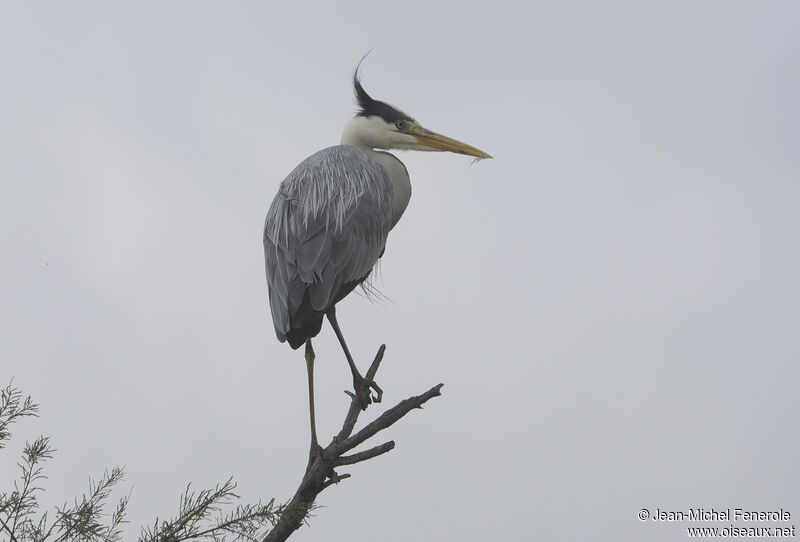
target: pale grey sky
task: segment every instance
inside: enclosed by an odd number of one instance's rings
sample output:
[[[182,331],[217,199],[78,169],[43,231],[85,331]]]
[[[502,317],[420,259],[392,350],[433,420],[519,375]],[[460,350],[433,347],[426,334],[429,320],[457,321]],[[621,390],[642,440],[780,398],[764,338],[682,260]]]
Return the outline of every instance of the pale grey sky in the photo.
[[[378,286],[392,301],[377,306],[353,295],[339,305],[340,324],[364,367],[381,341],[389,344],[380,379],[388,405],[443,380],[445,394],[389,431],[398,449],[350,471],[354,477],[324,493],[318,515],[296,540],[346,540],[355,533],[383,540],[682,540],[685,525],[639,522],[640,508],[784,508],[800,519],[798,414],[800,169],[799,7],[795,2],[296,2],[191,3],[5,2],[0,7],[0,250],[0,383],[13,382],[41,403],[42,419],[18,426],[16,441],[0,455],[0,487],[8,487],[22,439],[48,433],[59,451],[48,467],[47,505],[63,504],[113,464],[127,465],[131,528],[176,512],[178,495],[189,480],[201,488],[234,475],[243,498],[291,497],[307,458],[307,407],[303,355],[276,341],[268,312],[261,246],[262,219],[281,179],[308,154],[335,143],[352,111],[351,71],[366,50],[375,49],[363,65],[364,87],[432,128],[491,152],[495,159],[470,166],[470,159],[457,155],[399,153],[415,185],[410,207],[389,240]],[[317,341],[318,426],[322,437],[334,434],[346,406],[349,371],[329,328]]]

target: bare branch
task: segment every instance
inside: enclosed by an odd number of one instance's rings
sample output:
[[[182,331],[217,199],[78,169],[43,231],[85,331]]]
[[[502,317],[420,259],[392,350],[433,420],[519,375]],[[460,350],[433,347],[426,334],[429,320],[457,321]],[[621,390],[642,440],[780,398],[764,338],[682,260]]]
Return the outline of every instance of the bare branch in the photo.
[[[333,468],[355,464],[379,456],[392,450],[395,445],[394,441],[389,441],[364,451],[346,455],[342,455],[395,423],[413,410],[418,409],[431,398],[441,395],[442,384],[438,384],[424,393],[404,400],[382,414],[351,437],[361,411],[361,407],[357,399],[351,395],[351,401],[340,432],[333,438],[329,445],[320,452],[309,465],[295,494],[283,510],[273,529],[269,532],[262,542],[283,542],[302,525],[309,512],[313,509],[315,500],[322,491],[344,479],[350,477],[349,473],[339,474]],[[373,381],[382,361],[386,345],[382,344],[364,378]]]
[[[378,456],[388,452],[394,449],[395,445],[394,441],[390,441],[365,451],[346,456],[342,456],[333,463],[337,466],[341,466],[355,464]]]
[[[378,418],[366,426],[356,434],[342,442],[340,446],[342,451],[348,451],[362,443],[379,432],[391,426],[413,409],[421,408],[423,404],[432,398],[441,395],[440,391],[444,384],[438,384],[423,394],[403,400],[394,407],[385,412]]]
[[[329,478],[323,485],[323,490],[333,484],[337,484],[341,481],[352,476],[348,473],[346,473],[339,475],[333,471]]]

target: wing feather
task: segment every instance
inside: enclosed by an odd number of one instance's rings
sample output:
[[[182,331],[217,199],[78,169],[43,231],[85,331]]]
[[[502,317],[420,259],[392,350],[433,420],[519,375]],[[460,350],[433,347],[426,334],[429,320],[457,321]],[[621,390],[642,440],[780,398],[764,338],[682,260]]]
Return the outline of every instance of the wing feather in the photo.
[[[320,320],[327,310],[367,277],[383,252],[391,223],[392,186],[383,168],[368,158],[365,153],[353,146],[341,145],[319,151],[304,161],[283,181],[267,215],[263,238],[270,305],[277,338],[283,342],[294,331],[300,330]]]

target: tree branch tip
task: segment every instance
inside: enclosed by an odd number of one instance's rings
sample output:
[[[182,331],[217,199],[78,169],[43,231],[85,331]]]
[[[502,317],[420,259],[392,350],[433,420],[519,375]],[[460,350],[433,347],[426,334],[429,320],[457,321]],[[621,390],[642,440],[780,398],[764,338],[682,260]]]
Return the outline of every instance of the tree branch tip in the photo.
[[[371,364],[366,374],[367,380],[372,380],[375,376],[382,361],[384,356],[386,346],[383,343],[379,348],[372,363]]]

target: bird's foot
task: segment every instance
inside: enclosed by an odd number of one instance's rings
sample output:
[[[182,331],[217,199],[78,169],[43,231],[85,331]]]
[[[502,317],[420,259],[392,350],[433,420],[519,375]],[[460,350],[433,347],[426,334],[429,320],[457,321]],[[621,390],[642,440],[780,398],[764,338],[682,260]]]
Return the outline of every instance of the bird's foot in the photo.
[[[354,378],[354,393],[348,391],[344,392],[346,393],[359,402],[362,410],[365,410],[372,403],[380,403],[382,400],[383,391],[374,380],[369,380],[357,374]],[[375,390],[375,394],[371,394],[371,390]]]

